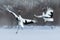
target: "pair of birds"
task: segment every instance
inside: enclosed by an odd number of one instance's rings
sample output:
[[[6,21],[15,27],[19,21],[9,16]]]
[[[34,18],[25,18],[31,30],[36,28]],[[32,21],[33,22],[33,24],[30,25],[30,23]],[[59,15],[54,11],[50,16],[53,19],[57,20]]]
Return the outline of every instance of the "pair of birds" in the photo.
[[[18,28],[19,28],[20,25],[22,29],[24,28],[24,24],[29,24],[38,22],[36,20],[26,19],[22,18],[21,15],[17,16],[14,12],[9,9],[9,7],[6,7],[6,10],[12,14],[19,20],[18,25],[19,25]],[[42,15],[36,16],[38,15],[33,15],[38,18],[43,18],[45,23],[47,21],[52,21],[53,22],[54,21],[53,16],[53,9],[49,8],[48,7],[46,13],[44,12],[43,11]],[[16,30],[18,31],[18,29]],[[16,31],[16,33],[17,33],[17,32]]]

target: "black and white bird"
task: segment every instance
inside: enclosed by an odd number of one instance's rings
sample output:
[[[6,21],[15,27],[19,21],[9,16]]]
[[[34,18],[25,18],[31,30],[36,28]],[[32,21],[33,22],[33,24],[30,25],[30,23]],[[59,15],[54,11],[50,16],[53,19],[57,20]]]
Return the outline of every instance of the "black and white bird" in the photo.
[[[18,20],[18,26],[19,24],[18,29],[20,25],[23,30],[24,26],[25,25],[33,23],[36,23],[36,20],[26,19],[22,18],[21,15],[17,16],[16,13],[15,13],[12,11],[7,7],[6,6],[6,10],[15,16]]]
[[[43,14],[38,16],[37,15],[33,15],[38,18],[43,18],[44,20],[44,22],[50,21],[53,22],[54,21],[53,14],[53,9],[51,8],[47,8],[46,14],[45,12],[41,13]]]

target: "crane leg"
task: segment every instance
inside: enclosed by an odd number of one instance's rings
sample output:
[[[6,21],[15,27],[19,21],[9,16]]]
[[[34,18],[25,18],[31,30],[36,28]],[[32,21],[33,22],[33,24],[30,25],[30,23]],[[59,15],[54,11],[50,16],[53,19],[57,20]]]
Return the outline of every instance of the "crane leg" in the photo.
[[[19,32],[19,29],[23,30],[23,27],[20,27],[18,24],[16,34]]]
[[[17,34],[19,30],[19,26],[17,24],[17,29],[16,34]]]

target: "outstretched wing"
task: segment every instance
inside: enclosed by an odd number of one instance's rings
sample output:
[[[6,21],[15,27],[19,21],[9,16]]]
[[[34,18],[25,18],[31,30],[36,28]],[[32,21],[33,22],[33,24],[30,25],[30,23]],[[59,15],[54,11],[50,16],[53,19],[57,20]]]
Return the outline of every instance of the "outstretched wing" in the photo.
[[[7,6],[3,6],[7,9],[6,10],[13,14],[17,19],[18,17],[14,12],[9,9],[10,7],[11,6],[5,7]]]
[[[47,21],[53,22],[55,20],[52,18],[43,18],[45,23]]]
[[[13,12],[7,8],[7,10],[11,13],[17,18],[19,17]]]
[[[38,18],[42,18],[42,15],[36,16],[38,15],[33,15]]]

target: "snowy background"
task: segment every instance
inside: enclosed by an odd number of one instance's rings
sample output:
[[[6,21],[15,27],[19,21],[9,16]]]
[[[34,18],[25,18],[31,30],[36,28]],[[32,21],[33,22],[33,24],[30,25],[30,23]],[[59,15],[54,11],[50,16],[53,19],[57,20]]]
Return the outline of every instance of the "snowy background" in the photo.
[[[18,29],[14,28],[11,29],[7,28],[0,28],[0,40],[60,40],[60,27],[54,26],[56,27],[52,26],[55,28],[51,29],[51,26],[25,26],[24,30],[21,30],[21,28],[17,34],[16,35],[16,30]],[[35,28],[32,28],[33,27]]]
[[[0,0],[0,40],[60,40],[60,15],[59,14],[60,14],[60,0]],[[9,5],[13,7],[13,10],[17,15],[21,15],[23,18],[34,19],[38,21],[36,24],[33,24],[28,26],[25,26],[24,30],[21,30],[21,28],[18,33],[18,34],[16,34],[17,28],[16,29],[17,21],[16,18],[11,14],[8,11],[5,10],[5,8],[3,7],[3,5],[6,5],[7,6]],[[47,22],[46,23],[42,19],[35,18],[33,15],[36,14],[36,15],[41,15],[41,13],[42,13],[44,8],[46,9],[47,6],[53,8],[54,9],[54,16],[53,17],[54,18],[54,22]],[[35,26],[32,26],[32,25],[35,25]],[[51,28],[53,26],[53,28]],[[6,26],[6,25],[8,25]],[[21,10],[21,11],[20,10]],[[46,26],[47,25],[47,26]],[[54,25],[54,26],[53,25]],[[57,26],[58,25],[58,26]]]

